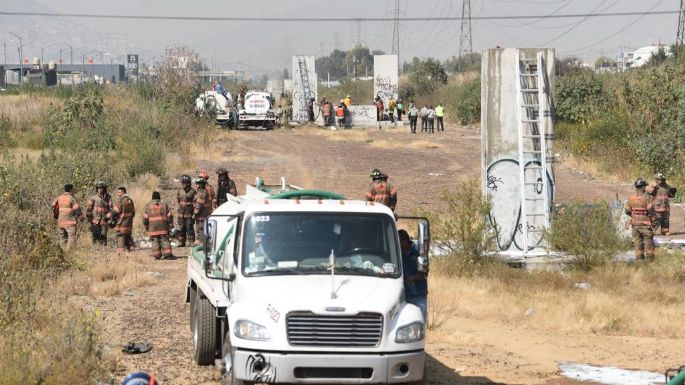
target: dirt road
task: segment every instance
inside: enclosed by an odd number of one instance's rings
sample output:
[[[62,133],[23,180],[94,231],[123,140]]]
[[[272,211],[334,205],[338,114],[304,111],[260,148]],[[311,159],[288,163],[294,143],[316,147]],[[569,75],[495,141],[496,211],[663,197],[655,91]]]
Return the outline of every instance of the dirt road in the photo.
[[[281,176],[298,185],[336,191],[350,197],[361,197],[369,182],[369,173],[375,166],[390,175],[390,180],[399,190],[398,213],[410,214],[415,207],[440,210],[439,193],[446,189],[455,189],[462,181],[480,175],[480,139],[477,132],[448,127],[446,132],[433,135],[411,135],[405,130],[372,130],[337,134],[345,140],[310,130],[309,135],[288,130],[269,132],[234,132],[229,139],[214,143],[206,154],[217,154],[214,159],[202,159],[197,167],[213,170],[219,166],[228,167],[242,194],[245,183],[253,183],[256,174],[274,182]],[[458,316],[450,321],[459,324],[461,335],[428,335],[427,351],[429,356],[426,384],[576,384],[557,375],[557,364],[560,360],[661,370],[663,358],[677,356],[677,348],[656,339],[618,336],[604,337],[558,333],[553,335]],[[197,367],[192,360],[191,334],[187,322],[188,309],[183,300],[187,249],[177,249],[178,259],[158,261],[137,257],[139,273],[155,276],[153,284],[125,292],[120,296],[94,299],[94,305],[100,308],[107,344],[117,351],[127,340],[151,342],[155,348],[147,354],[121,357],[118,375],[138,369],[155,372],[162,384],[213,384],[218,382],[218,371],[213,367]],[[565,168],[563,163],[556,168],[558,200],[608,198],[627,195],[631,190],[630,184],[614,185]]]

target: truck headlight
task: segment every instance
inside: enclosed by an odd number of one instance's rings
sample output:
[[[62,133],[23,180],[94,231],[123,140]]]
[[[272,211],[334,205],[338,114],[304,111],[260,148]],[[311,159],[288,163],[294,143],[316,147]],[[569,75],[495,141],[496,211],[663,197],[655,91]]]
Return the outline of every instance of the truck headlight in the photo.
[[[264,326],[245,320],[238,320],[235,325],[234,333],[238,337],[251,340],[264,341],[268,341],[271,339],[270,335],[268,331]]]
[[[416,342],[424,339],[425,332],[424,329],[424,323],[416,322],[411,324],[401,327],[397,330],[396,334],[395,343],[405,343]]]

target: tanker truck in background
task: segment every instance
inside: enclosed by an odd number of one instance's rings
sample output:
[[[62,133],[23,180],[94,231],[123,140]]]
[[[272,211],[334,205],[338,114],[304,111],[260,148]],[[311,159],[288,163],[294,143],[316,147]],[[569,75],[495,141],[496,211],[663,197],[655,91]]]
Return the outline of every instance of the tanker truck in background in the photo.
[[[276,124],[277,120],[276,110],[274,108],[274,98],[268,92],[252,91],[247,91],[242,102],[238,107],[238,129],[264,129],[268,130],[273,128]]]
[[[238,112],[230,92],[224,92],[223,94],[213,90],[208,90],[199,95],[196,99],[195,106],[196,112],[201,115],[207,114],[215,116],[217,124],[231,128],[236,128],[238,121]]]

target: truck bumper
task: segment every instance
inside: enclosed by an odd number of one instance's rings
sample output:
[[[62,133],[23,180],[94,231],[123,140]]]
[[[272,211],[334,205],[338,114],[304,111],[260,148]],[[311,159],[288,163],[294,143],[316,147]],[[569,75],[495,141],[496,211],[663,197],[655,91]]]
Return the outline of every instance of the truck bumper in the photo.
[[[360,384],[385,383],[402,383],[422,380],[424,374],[425,354],[423,350],[410,352],[377,354],[339,354],[332,352],[325,354],[315,352],[311,353],[262,352],[244,350],[236,350],[234,355],[233,374],[237,379],[256,382],[273,383]]]

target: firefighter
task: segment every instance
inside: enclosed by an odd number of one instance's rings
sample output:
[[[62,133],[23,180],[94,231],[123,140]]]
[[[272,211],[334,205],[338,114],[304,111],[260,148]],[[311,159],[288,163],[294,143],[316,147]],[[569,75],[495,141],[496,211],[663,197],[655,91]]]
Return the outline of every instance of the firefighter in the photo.
[[[388,101],[388,110],[389,118],[392,123],[395,123],[395,118],[394,120],[395,112],[395,111],[397,104],[394,98],[394,97],[391,96]]]
[[[193,245],[202,245],[204,241],[204,224],[211,211],[212,202],[209,198],[209,195],[206,189],[206,181],[202,178],[197,178],[195,181],[198,187],[193,204],[193,211],[192,218],[194,221],[195,227],[196,241]]]
[[[321,108],[323,119],[323,126],[327,128],[330,124],[330,119],[331,115],[332,105],[327,99],[325,96],[321,104]]]
[[[69,250],[75,242],[77,234],[77,220],[83,220],[84,218],[77,200],[73,195],[73,184],[64,184],[64,193],[58,196],[52,203],[54,217],[57,221],[57,225],[60,247],[64,250]]]
[[[388,176],[377,169],[374,169],[371,174],[372,182],[366,194],[366,200],[372,202],[381,203],[389,207],[394,212],[397,201],[397,190],[387,182]]]
[[[677,189],[668,185],[666,182],[666,178],[663,173],[657,173],[655,176],[656,181],[648,186],[646,190],[652,197],[652,203],[654,207],[656,215],[656,218],[654,230],[660,226],[661,228],[661,235],[670,236],[670,226],[669,222],[670,216],[670,207],[669,200],[675,196]]]
[[[150,239],[151,243],[151,255],[156,259],[173,258],[171,245],[168,237],[169,233],[169,229],[173,224],[173,215],[167,204],[161,200],[160,194],[157,190],[152,193],[152,200],[145,206],[143,216],[143,225],[147,235]]]
[[[346,107],[350,107],[352,104],[352,100],[351,95],[348,94],[344,100],[343,101]]]
[[[96,181],[95,186],[96,190],[96,194],[90,197],[86,209],[86,217],[90,224],[90,228],[92,235],[92,240],[94,245],[99,244],[105,246],[107,245],[107,236],[108,230],[107,215],[111,212],[113,207],[111,195],[107,191],[107,186],[105,182],[100,181]]]
[[[227,201],[227,194],[237,196],[237,191],[235,183],[232,179],[229,178],[229,173],[227,169],[222,167],[222,168],[217,169],[216,173],[218,174],[218,181],[216,198],[216,208]]]
[[[341,100],[339,105],[336,109],[336,114],[338,126],[339,128],[343,128],[343,127],[345,123],[345,119],[347,106],[345,105],[343,100]]]
[[[209,175],[207,171],[205,170],[201,170],[198,176],[201,178],[205,179],[206,183],[206,187],[205,187],[210,197],[210,200],[212,204],[215,202],[216,194],[214,187],[210,184],[209,183]],[[211,210],[216,207],[213,205]]]
[[[128,251],[130,252],[135,251],[135,247],[132,236],[133,220],[135,213],[135,209],[133,201],[127,194],[126,188],[122,186],[117,189],[117,200],[114,204],[111,216],[116,217],[116,224],[115,228],[116,236],[116,248],[118,252]]]
[[[178,209],[177,216],[179,247],[184,247],[186,244],[186,240],[189,244],[193,244],[195,240],[194,224],[192,219],[193,213],[193,204],[195,199],[196,191],[191,186],[191,177],[187,175],[182,175],[180,178],[183,188],[177,191],[177,197]]]
[[[315,120],[314,110],[315,100],[313,97],[311,97],[307,99],[306,104],[306,108],[308,116],[308,121],[310,122],[314,122]]]
[[[625,205],[624,210],[627,215],[631,217],[632,237],[636,259],[653,258],[655,251],[653,238],[654,234],[652,226],[652,222],[654,218],[654,209],[652,205],[650,197],[645,191],[646,183],[642,178],[638,178],[634,183],[635,189],[635,194],[631,195]]]

